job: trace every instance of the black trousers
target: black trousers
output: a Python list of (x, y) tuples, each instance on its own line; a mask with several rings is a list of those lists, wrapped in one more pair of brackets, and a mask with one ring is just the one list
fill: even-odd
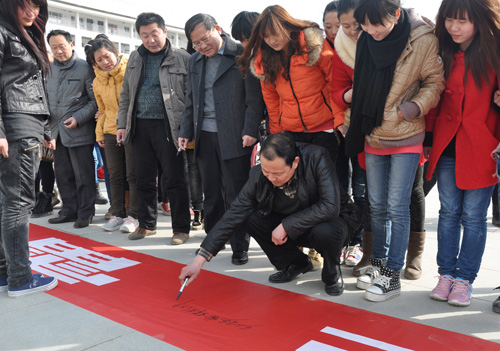
[(412, 188), (410, 208), (410, 231), (415, 232), (421, 232), (425, 231), (425, 203), (424, 180), (424, 165), (418, 167), (416, 173)]
[(96, 194), (95, 171), (93, 152), (94, 144), (74, 147), (65, 147), (58, 138), (56, 144), (56, 149), (54, 152), (54, 165), (56, 180), (63, 205), (60, 214), (69, 217), (88, 218), (94, 215), (95, 211), (95, 198)]
[(35, 193), (40, 192), (40, 180), (41, 182), (41, 187), (42, 191), (49, 194), (54, 192), (55, 174), (53, 168), (53, 162), (49, 161), (41, 160), (38, 173), (36, 177), (35, 184)]
[(295, 142), (299, 142), (308, 143), (324, 147), (329, 151), (334, 166), (336, 167), (339, 150), (340, 139), (339, 139), (336, 131), (331, 133), (325, 132), (315, 132), (311, 133), (299, 132), (292, 132), (286, 131), (287, 134), (292, 137)]
[[(204, 203), (204, 226), (207, 234), (221, 218), (230, 205), (237, 196), (248, 179), (251, 164), (250, 163), (251, 154), (236, 158), (227, 160), (222, 160), (217, 133), (202, 131), (199, 144), (197, 148), (197, 158), (201, 175), (203, 192), (205, 196)], [(239, 230), (230, 240), (230, 242), (233, 252), (240, 251), (247, 251), (249, 246), (249, 235), (243, 230)]]
[(139, 227), (144, 229), (155, 230), (157, 223), (157, 184), (158, 162), (162, 167), (166, 194), (170, 202), (172, 219), (172, 228), (173, 232), (189, 233), (190, 229), (189, 199), (187, 186), (184, 174), (184, 160), (181, 154), (177, 155), (177, 151), (172, 141), (168, 140), (164, 120), (137, 119), (134, 137), (132, 143), (134, 165), (139, 207), (138, 214)]
[(285, 216), (273, 213), (268, 216), (263, 216), (260, 212), (255, 212), (250, 218), (247, 223), (247, 231), (258, 243), (274, 266), (279, 270), (283, 270), (292, 264), (297, 264), (306, 259), (306, 255), (302, 251), (298, 249), (298, 246), (313, 248), (323, 256), (324, 260), (324, 264), (322, 272), (322, 280), (327, 286), (336, 283), (339, 278), (336, 267), (340, 265), (340, 259), (341, 251), (348, 234), (348, 227), (346, 222), (340, 217), (335, 218), (328, 222), (321, 223), (306, 231), (296, 240), (289, 239), (282, 245), (275, 245), (272, 241), (272, 232), (282, 221)]

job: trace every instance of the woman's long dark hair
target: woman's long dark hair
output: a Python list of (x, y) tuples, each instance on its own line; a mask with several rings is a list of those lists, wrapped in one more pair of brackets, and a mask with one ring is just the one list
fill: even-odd
[(46, 0), (32, 0), (35, 4), (40, 6), (39, 14), (30, 28), (25, 28), (19, 23), (17, 10), (20, 8), (27, 12), (32, 10), (26, 0), (0, 0), (0, 10), (5, 20), (18, 30), (23, 42), (27, 47), (35, 56), (42, 70), (46, 73), (49, 68), (49, 61), (44, 37), (45, 29), (48, 18), (48, 6)]
[(491, 67), (500, 79), (500, 46), (498, 43), (500, 36), (500, 8), (498, 0), (443, 0), (439, 9), (436, 19), (436, 34), (439, 40), (440, 48), (440, 53), (444, 61), (445, 77), (449, 77), (453, 64), (454, 56), (459, 50), (460, 46), (452, 40), (451, 36), (446, 29), (445, 24), (446, 18), (464, 19), (466, 15), (468, 19), (474, 26), (476, 33), (471, 43), (465, 53), (465, 62), (466, 72), (464, 80), (467, 84), (467, 71), (470, 69), (477, 88), (480, 89), (483, 81), (489, 83), (492, 78), (488, 76), (488, 72)]
[[(282, 67), (284, 68), (282, 75), (284, 79), (289, 80), (289, 69), (291, 54), (297, 54), (299, 55), (308, 53), (307, 47), (301, 47), (298, 39), (299, 33), (306, 28), (312, 27), (319, 28), (316, 23), (293, 18), (284, 8), (278, 5), (266, 7), (258, 18), (251, 35), (242, 55), (238, 60), (240, 66), (240, 70), (243, 74), (248, 70), (251, 60), (256, 57), (259, 51), (262, 51), (262, 59), (264, 68), (265, 82), (274, 83)], [(265, 43), (264, 36), (267, 34), (277, 35), (290, 38), (287, 48), (279, 52), (274, 50)], [(284, 51), (290, 54), (285, 56)], [(287, 34), (290, 30), (290, 36)]]

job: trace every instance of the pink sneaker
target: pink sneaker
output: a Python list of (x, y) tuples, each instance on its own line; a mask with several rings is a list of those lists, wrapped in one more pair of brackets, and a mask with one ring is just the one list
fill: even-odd
[(454, 281), (453, 277), (449, 275), (440, 275), (439, 278), (438, 284), (436, 286), (432, 291), (430, 295), (431, 298), (436, 300), (443, 301), (447, 301), (450, 294), (451, 288)]
[(472, 292), (472, 285), (466, 280), (459, 278), (455, 278), (451, 291), (448, 297), (448, 304), (462, 307), (470, 305), (470, 303)]

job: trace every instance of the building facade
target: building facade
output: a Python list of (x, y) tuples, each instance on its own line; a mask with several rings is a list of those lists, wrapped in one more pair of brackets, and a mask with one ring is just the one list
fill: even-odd
[[(103, 33), (107, 35), (117, 48), (119, 53), (127, 54), (136, 49), (142, 44), (138, 34), (135, 29), (135, 23), (136, 17), (105, 11), (98, 8), (81, 5), (76, 2), (72, 3), (56, 0), (48, 0), (49, 19), (47, 24), (46, 33), (56, 29), (61, 29), (71, 33), (73, 39), (75, 50), (80, 57), (84, 59), (84, 46), (98, 34)], [(167, 35), (172, 44), (177, 47), (186, 48), (187, 44), (187, 40), (183, 28), (176, 27), (167, 25)]]

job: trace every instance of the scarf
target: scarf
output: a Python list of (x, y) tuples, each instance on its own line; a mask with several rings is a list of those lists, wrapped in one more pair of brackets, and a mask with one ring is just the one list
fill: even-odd
[(337, 54), (344, 64), (345, 64), (352, 69), (354, 69), (355, 65), (356, 46), (356, 42), (344, 33), (341, 27), (335, 39), (335, 50)]
[(346, 137), (346, 155), (352, 157), (363, 151), (365, 135), (371, 134), (372, 130), (382, 124), (387, 96), (391, 88), (397, 61), (407, 44), (411, 29), (408, 13), (405, 9), (401, 9), (401, 16), (389, 35), (381, 41), (377, 41), (367, 33), (363, 32), (359, 38), (357, 43), (353, 84), (353, 100), (351, 106), (351, 121)]

